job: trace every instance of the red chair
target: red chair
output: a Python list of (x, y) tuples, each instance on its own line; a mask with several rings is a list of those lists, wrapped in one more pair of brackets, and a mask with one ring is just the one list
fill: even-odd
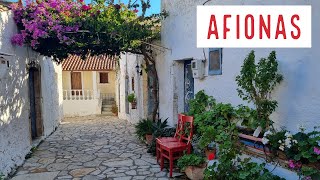
[(176, 130), (174, 137), (162, 137), (156, 138), (156, 152), (157, 162), (159, 161), (160, 157), (160, 144), (166, 142), (177, 142), (181, 139), (180, 138), (182, 135), (183, 128), (182, 117), (186, 115), (182, 114), (178, 114), (178, 120)]
[(191, 152), (191, 141), (193, 134), (193, 117), (191, 116), (184, 116), (182, 117), (183, 127), (183, 134), (179, 140), (178, 142), (166, 142), (160, 143), (160, 161), (161, 170), (163, 170), (164, 162), (164, 158), (168, 159), (169, 161), (169, 167), (170, 177), (172, 177), (173, 165), (174, 160), (175, 160), (181, 157), (185, 150), (189, 155)]

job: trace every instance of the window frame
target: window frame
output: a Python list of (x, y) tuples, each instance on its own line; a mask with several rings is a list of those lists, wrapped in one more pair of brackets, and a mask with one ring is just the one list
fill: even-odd
[[(209, 55), (208, 70), (208, 75), (222, 75), (222, 48), (209, 48)], [(219, 52), (219, 57), (220, 69), (216, 70), (210, 69), (211, 61), (210, 56), (211, 58), (210, 54), (211, 52), (216, 51), (218, 50)]]

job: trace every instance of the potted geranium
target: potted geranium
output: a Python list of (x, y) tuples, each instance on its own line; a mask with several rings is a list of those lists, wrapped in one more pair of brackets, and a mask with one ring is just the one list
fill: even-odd
[(153, 131), (153, 122), (151, 120), (147, 119), (142, 119), (137, 123), (135, 127), (138, 138), (144, 141), (146, 141), (147, 144), (151, 144), (153, 137), (152, 135)]
[(207, 162), (206, 164), (205, 158), (198, 156), (194, 154), (187, 154), (178, 159), (177, 165), (181, 170), (185, 172), (188, 178), (192, 180), (202, 180), (204, 177), (204, 171), (206, 168)]
[(131, 108), (133, 109), (136, 109), (137, 102), (136, 101), (136, 97), (134, 93), (130, 93), (132, 94), (129, 94), (127, 98), (128, 102), (132, 103), (131, 104)]

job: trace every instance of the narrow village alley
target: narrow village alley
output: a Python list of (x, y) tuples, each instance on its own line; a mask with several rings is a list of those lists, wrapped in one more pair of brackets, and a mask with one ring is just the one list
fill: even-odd
[[(66, 118), (54, 133), (45, 140), (34, 152), (30, 158), (26, 160), (23, 166), (19, 168), (12, 180), (18, 180), (39, 179), (43, 180), (56, 179), (117, 179), (121, 180), (140, 179), (168, 179), (167, 170), (161, 171), (159, 166), (153, 156), (147, 152), (146, 146), (140, 142), (135, 136), (134, 131), (134, 126), (126, 121), (110, 116), (85, 116), (87, 117)], [(175, 175), (179, 175), (177, 172)]]

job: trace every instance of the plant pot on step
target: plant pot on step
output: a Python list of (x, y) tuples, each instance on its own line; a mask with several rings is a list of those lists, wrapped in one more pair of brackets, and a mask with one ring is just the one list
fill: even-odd
[(131, 104), (131, 108), (134, 109), (136, 109), (137, 102), (132, 102)]
[(151, 134), (146, 134), (146, 138), (145, 136), (146, 140), (146, 142), (149, 146), (151, 144), (153, 139), (153, 135)]
[(204, 179), (204, 170), (206, 169), (206, 165), (208, 164), (204, 163), (203, 165), (199, 166), (187, 166), (185, 170), (185, 173), (189, 179), (194, 180), (200, 180)]

